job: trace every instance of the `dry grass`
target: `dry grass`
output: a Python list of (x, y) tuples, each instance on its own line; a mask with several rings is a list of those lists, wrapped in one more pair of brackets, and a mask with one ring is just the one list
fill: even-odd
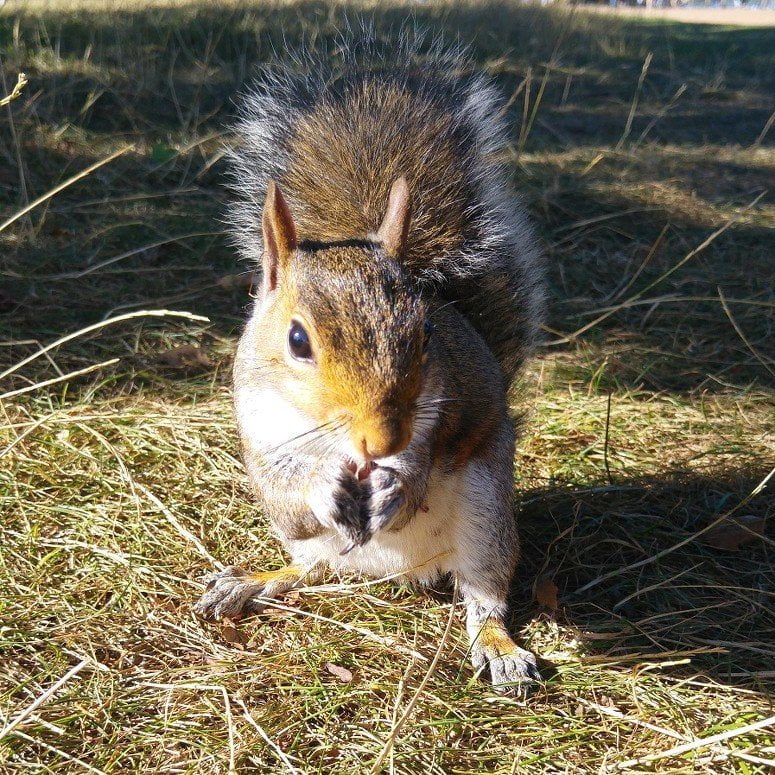
[[(513, 5), (411, 5), (417, 19), (473, 39), (477, 63), (491, 70), (514, 100), (514, 171), (541, 228), (551, 261), (552, 294), (547, 339), (515, 395), (515, 409), (528, 412), (517, 473), (525, 558), (514, 585), (513, 628), (543, 658), (547, 684), (526, 703), (496, 696), (470, 674), (458, 612), (447, 595), (425, 596), (394, 584), (331, 579), (229, 629), (197, 622), (190, 609), (215, 561), (269, 569), (283, 563), (280, 549), (251, 503), (241, 469), (228, 394), (228, 364), (248, 297), (235, 278), (242, 270), (222, 234), (221, 135), (234, 93), (278, 41), (329, 37), (343, 15), (370, 8), (306, 2), (277, 4), (12, 2), (0, 10), (0, 99), (12, 90), (19, 70), (30, 78), (22, 96), (0, 109), (0, 223), (45, 198), (0, 231), (0, 392), (0, 454), (0, 772), (370, 772), (383, 754), (386, 771), (404, 773), (667, 771), (764, 773), (775, 761), (772, 691), (775, 668), (774, 572), (771, 491), (761, 487), (773, 464), (773, 295), (775, 130), (770, 131), (775, 77), (770, 30), (732, 30), (586, 17)], [(27, 361), (43, 345), (112, 317), (122, 317)], [(396, 2), (375, 12), (381, 30), (400, 22), (408, 9)], [(132, 149), (47, 198), (54, 188), (128, 144)], [(162, 355), (173, 347), (200, 344), (207, 359)], [(153, 309), (184, 310), (211, 320), (134, 314)], [(731, 519), (733, 539), (751, 538), (737, 550), (718, 546)], [(327, 663), (352, 670), (350, 683), (328, 671)]]

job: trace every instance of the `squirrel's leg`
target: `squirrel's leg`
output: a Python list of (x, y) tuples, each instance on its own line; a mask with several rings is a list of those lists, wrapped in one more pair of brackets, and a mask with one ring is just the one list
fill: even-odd
[[(325, 529), (321, 519), (314, 514), (309, 501), (327, 517), (327, 510), (346, 509), (352, 523), (357, 521), (358, 505), (349, 491), (357, 490), (357, 480), (339, 463), (330, 465), (323, 477), (314, 469), (311, 459), (303, 455), (268, 458), (261, 454), (260, 448), (246, 443), (245, 460), (247, 472), (261, 504), (276, 531), (286, 540), (314, 537)], [(212, 576), (204, 593), (194, 607), (196, 614), (207, 619), (218, 619), (235, 616), (256, 610), (254, 598), (277, 598), (303, 581), (314, 583), (320, 575), (321, 567), (315, 561), (308, 563), (295, 562), (275, 571), (250, 573), (237, 566), (230, 566)], [(339, 476), (345, 484), (339, 484)]]
[(306, 568), (300, 565), (289, 565), (274, 571), (250, 573), (236, 566), (229, 566), (212, 577), (205, 592), (194, 607), (195, 612), (204, 618), (217, 620), (226, 617), (232, 618), (253, 609), (252, 603), (254, 598), (277, 598), (303, 581), (314, 581), (319, 575), (318, 568)]
[(470, 653), (473, 666), (478, 670), (488, 669), (493, 686), (499, 690), (505, 690), (512, 686), (521, 692), (528, 688), (530, 684), (542, 680), (537, 665), (535, 656), (531, 652), (521, 648), (514, 642), (505, 625), (505, 600), (498, 600), (483, 593), (482, 589), (463, 582), (461, 586), (466, 603), (467, 611), (466, 627), (471, 641)]
[(518, 538), (513, 515), (513, 434), (509, 427), (500, 437), (495, 439), (486, 455), (470, 462), (466, 470), (459, 517), (458, 552), (459, 562), (455, 572), (467, 609), (466, 627), (471, 641), (471, 660), (477, 670), (488, 668), (493, 685), (498, 689), (512, 683), (519, 691), (524, 691), (530, 683), (541, 680), (534, 654), (516, 645), (505, 625), (508, 591), (519, 550)]

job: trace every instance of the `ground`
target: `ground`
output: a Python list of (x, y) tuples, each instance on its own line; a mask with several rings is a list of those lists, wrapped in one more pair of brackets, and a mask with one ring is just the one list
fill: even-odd
[[(774, 456), (773, 256), (775, 252), (775, 29), (665, 23), (497, 3), (362, 4), (34, 0), (6, 3), (0, 11), (0, 97), (11, 92), (19, 71), (30, 81), (0, 112), (0, 772), (143, 772), (466, 773), (655, 771), (764, 773), (775, 761), (772, 699), (775, 631), (771, 475)], [(551, 271), (546, 334), (513, 399), (525, 421), (515, 473), (524, 556), (513, 587), (512, 632), (540, 656), (546, 683), (526, 701), (494, 694), (468, 667), (461, 611), (450, 596), (346, 577), (291, 594), (259, 616), (220, 625), (204, 624), (191, 612), (206, 577), (221, 562), (268, 570), (283, 564), (282, 551), (252, 502), (242, 470), (229, 397), (229, 364), (249, 300), (250, 273), (225, 235), (224, 147), (235, 98), (255, 66), (303, 40), (317, 45), (362, 13), (387, 35), (407, 17), (472, 42), (475, 65), (492, 73), (509, 103), (514, 178), (539, 229)]]
[(642, 20), (652, 19), (666, 21), (749, 27), (775, 27), (775, 8), (741, 7), (701, 6), (697, 5), (688, 7), (653, 7), (620, 5), (613, 8), (607, 4), (602, 5), (579, 5), (577, 10), (587, 12), (629, 17)]

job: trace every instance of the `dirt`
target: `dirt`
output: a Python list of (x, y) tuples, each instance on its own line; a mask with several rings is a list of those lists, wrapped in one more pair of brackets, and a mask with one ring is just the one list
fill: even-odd
[(730, 26), (763, 27), (775, 27), (775, 8), (765, 10), (761, 9), (708, 7), (654, 8), (620, 6), (614, 8), (610, 6), (577, 6), (578, 10), (596, 13), (606, 13), (645, 18), (662, 19), (687, 23), (702, 24), (714, 24)]

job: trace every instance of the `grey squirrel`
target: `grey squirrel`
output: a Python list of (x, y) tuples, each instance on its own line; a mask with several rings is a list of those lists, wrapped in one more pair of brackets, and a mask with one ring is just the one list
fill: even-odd
[(309, 54), (267, 69), (246, 99), (237, 132), (242, 141), (231, 153), (232, 176), (237, 195), (230, 214), (240, 252), (262, 268), (260, 288), (234, 363), (234, 400), (246, 468), (259, 504), (293, 560), (279, 571), (249, 573), (233, 566), (215, 575), (195, 609), (208, 619), (238, 615), (254, 596), (276, 597), (328, 567), (379, 577), (401, 575), (426, 584), (445, 574), (454, 578), (464, 599), (473, 666), (488, 669), (494, 686), (525, 686), (540, 679), (534, 655), (516, 645), (505, 627), (506, 597), (520, 548), (513, 514), (514, 427), (508, 416), (507, 393), (535, 340), (542, 313), (543, 267), (538, 243), (510, 186), (504, 156), (509, 141), (501, 99), (489, 78), (472, 72), (464, 52), (436, 47), (420, 60), (417, 47), (404, 39), (396, 48), (353, 38), (342, 42), (338, 65)]

